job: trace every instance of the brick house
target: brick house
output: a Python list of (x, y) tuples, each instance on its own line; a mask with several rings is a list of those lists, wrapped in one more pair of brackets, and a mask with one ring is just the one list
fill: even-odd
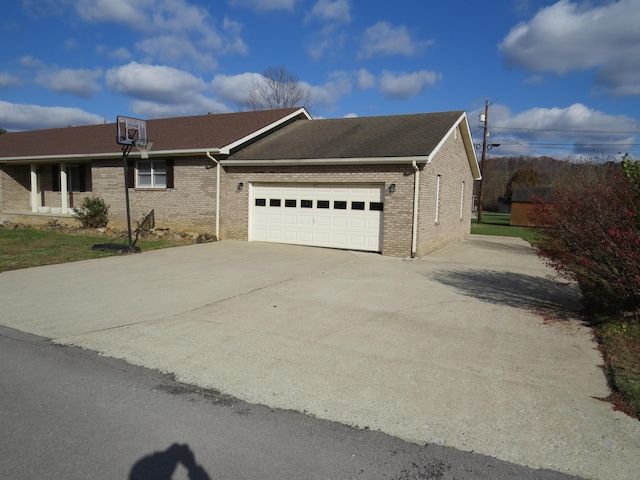
[(110, 225), (121, 229), (126, 223), (124, 186), (126, 178), (132, 219), (140, 219), (153, 208), (157, 227), (216, 235), (219, 239), (241, 239), (373, 251), (398, 257), (421, 256), (469, 235), (473, 182), (481, 176), (464, 111), (390, 116), (313, 120), (303, 108), (287, 109), (147, 120), (147, 130), (154, 143), (149, 160), (142, 160), (135, 149), (131, 151), (125, 170), (114, 124), (9, 133), (0, 136), (0, 221), (42, 224), (54, 219), (62, 223), (77, 223), (72, 214), (85, 196), (101, 196), (110, 206)]

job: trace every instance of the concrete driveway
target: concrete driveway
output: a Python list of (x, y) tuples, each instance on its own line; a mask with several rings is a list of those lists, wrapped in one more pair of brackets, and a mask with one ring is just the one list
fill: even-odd
[(477, 236), (413, 262), (371, 254), (282, 245), (226, 241), (10, 272), (0, 273), (1, 324), (52, 339), (57, 343), (82, 347), (175, 375), (179, 380), (215, 389), (254, 403), (302, 411), (314, 416), (364, 428), (377, 429), (416, 443), (433, 443), (489, 455), (515, 463), (604, 480), (637, 478), (640, 467), (640, 422), (613, 411), (610, 404), (596, 399), (608, 395), (601, 359), (588, 330), (573, 316), (580, 296), (575, 286), (560, 286), (546, 276), (551, 273), (521, 239)]

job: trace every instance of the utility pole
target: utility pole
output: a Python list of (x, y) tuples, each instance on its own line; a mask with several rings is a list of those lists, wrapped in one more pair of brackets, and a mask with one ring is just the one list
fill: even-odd
[(484, 179), (484, 165), (486, 158), (487, 147), (488, 129), (488, 121), (489, 103), (489, 99), (486, 99), (485, 103), (484, 124), (483, 140), (482, 149), (482, 154), (480, 164), (480, 172), (481, 176), (479, 189), (478, 202), (478, 213), (477, 217), (478, 224), (482, 224), (483, 201)]

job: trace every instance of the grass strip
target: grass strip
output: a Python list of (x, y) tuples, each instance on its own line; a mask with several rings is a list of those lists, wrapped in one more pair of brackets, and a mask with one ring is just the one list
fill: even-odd
[[(24, 228), (14, 229), (0, 228), (0, 272), (19, 269), (84, 260), (109, 256), (117, 253), (90, 250), (94, 244), (108, 242), (111, 238), (92, 235), (66, 233), (47, 230)], [(141, 239), (136, 243), (143, 251), (169, 247), (179, 245), (179, 243), (162, 240), (151, 240)]]
[(519, 237), (531, 243), (535, 237), (535, 233), (523, 227), (510, 225), (510, 214), (491, 213), (483, 212), (481, 225), (474, 217), (471, 222), (471, 234), (493, 235), (498, 236)]

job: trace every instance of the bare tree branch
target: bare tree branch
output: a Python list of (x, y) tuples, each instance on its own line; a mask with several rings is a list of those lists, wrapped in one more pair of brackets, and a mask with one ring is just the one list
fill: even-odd
[(274, 109), (296, 107), (296, 106), (308, 108), (311, 102), (311, 93), (309, 88), (301, 83), (297, 76), (294, 73), (287, 70), (285, 66), (267, 68), (263, 74), (262, 79), (253, 81), (251, 90), (247, 99), (247, 105), (250, 110), (259, 110)]

